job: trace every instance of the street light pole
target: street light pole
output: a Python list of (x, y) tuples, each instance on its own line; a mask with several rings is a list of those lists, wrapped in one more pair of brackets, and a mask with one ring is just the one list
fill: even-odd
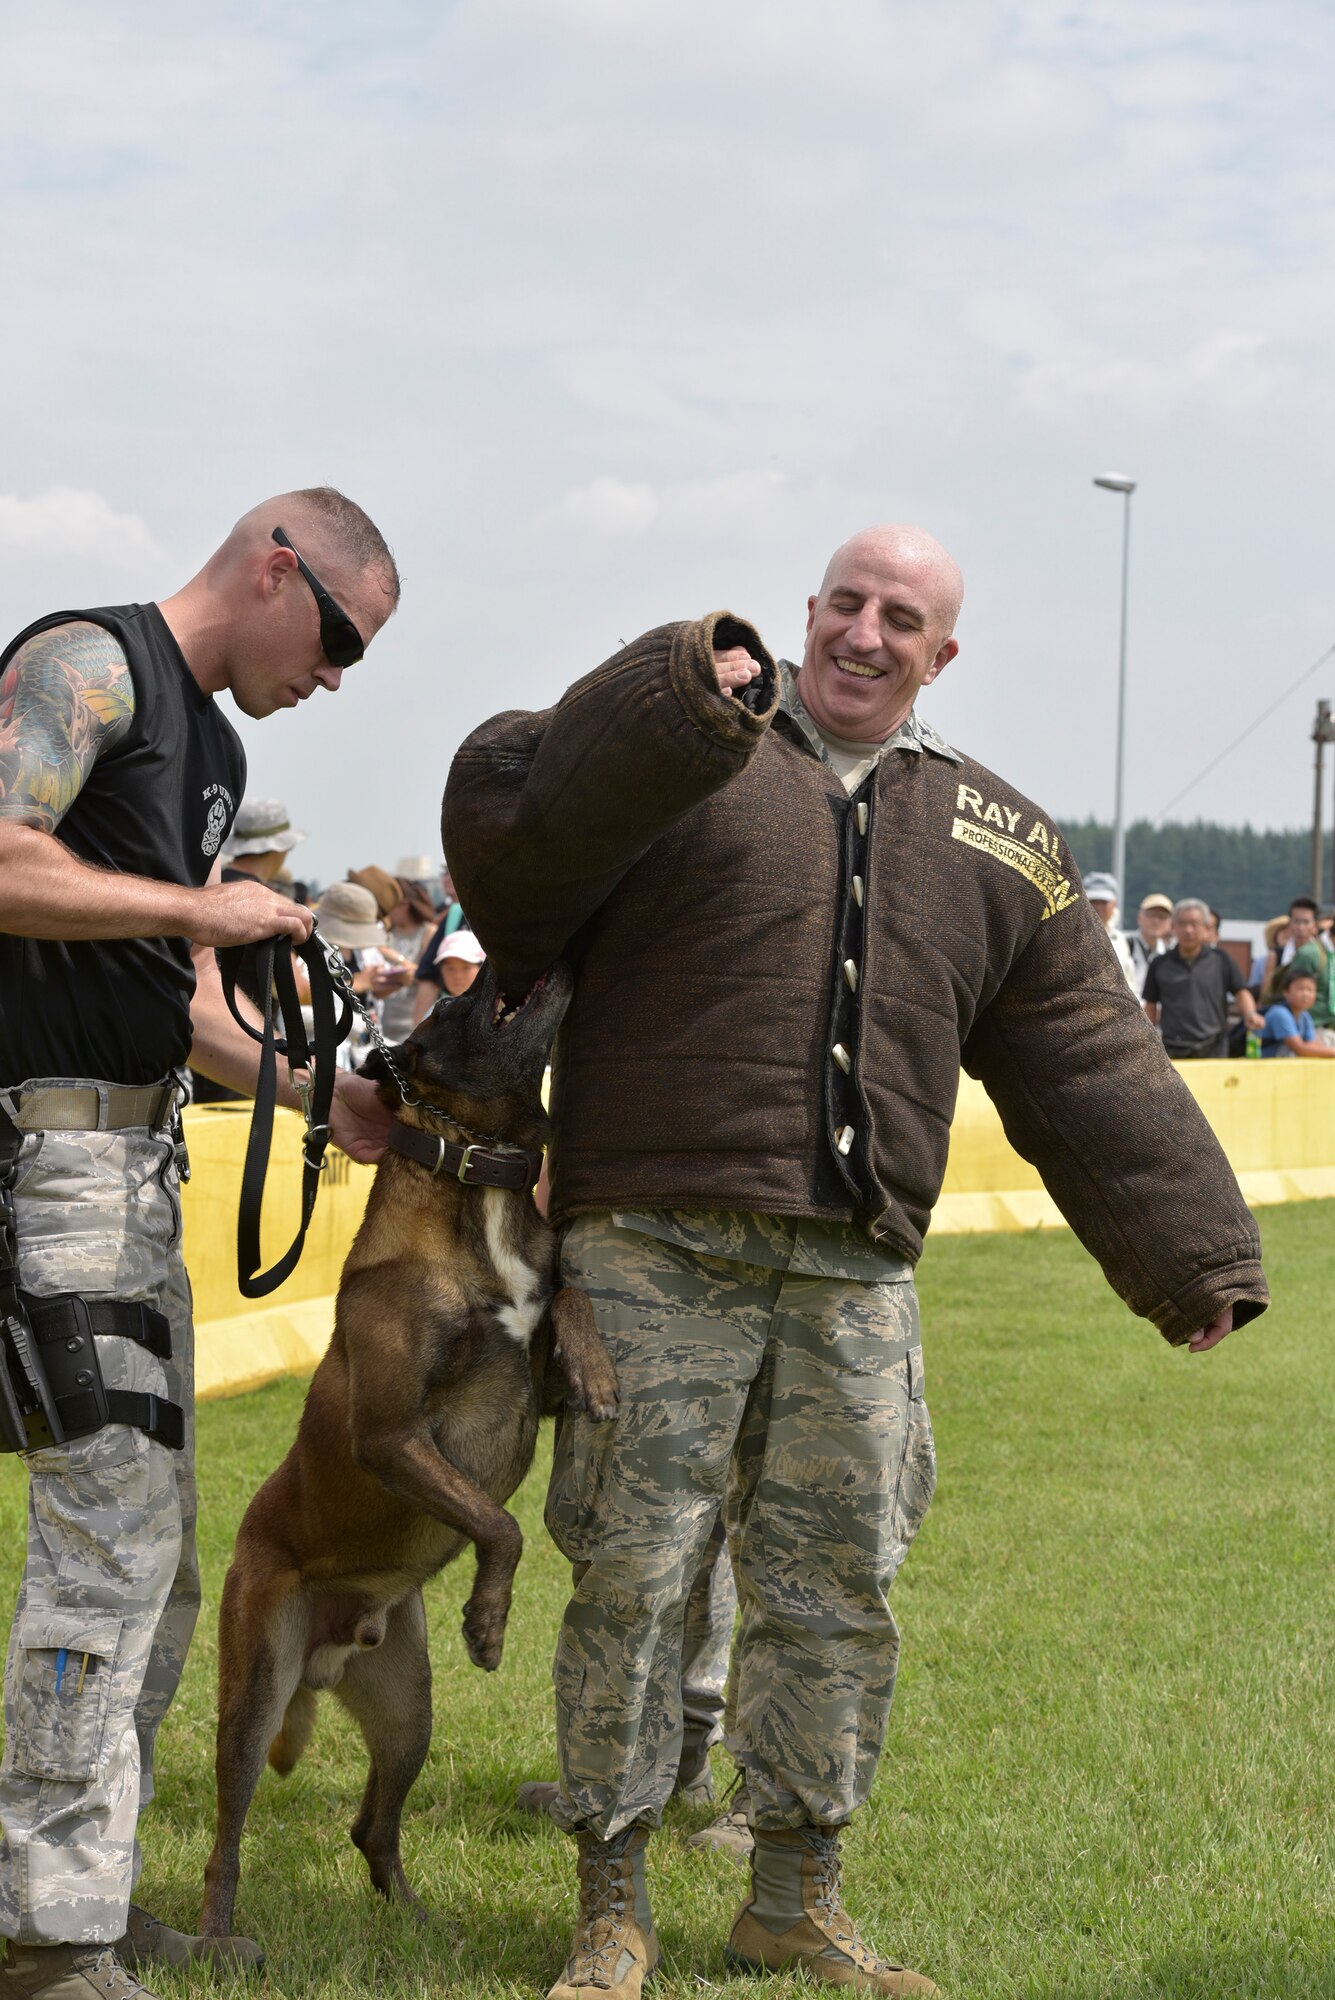
[(1137, 482), (1120, 475), (1107, 475), (1094, 478), (1097, 487), (1122, 494), (1124, 499), (1116, 750), (1112, 872), (1118, 884), (1119, 896), (1126, 907), (1124, 788), (1127, 642), (1129, 563), (1130, 502)]

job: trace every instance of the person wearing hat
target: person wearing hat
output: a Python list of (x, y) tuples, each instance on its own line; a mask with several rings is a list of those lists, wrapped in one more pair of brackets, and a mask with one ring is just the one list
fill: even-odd
[(223, 881), (249, 877), (269, 883), (285, 865), (286, 857), (306, 837), (305, 832), (292, 829), (288, 808), (281, 801), (265, 798), (244, 800), (238, 810), (231, 836), (223, 851)]
[[(377, 1018), (381, 1017), (380, 993), (388, 986), (411, 977), (411, 967), (391, 946), (373, 891), (359, 882), (348, 880), (330, 885), (317, 902), (314, 913), (321, 935), (338, 949), (351, 974), (352, 991), (375, 1007)], [(340, 1067), (356, 1071), (370, 1039), (369, 1030), (359, 1017), (337, 1055)], [(297, 969), (297, 990), (304, 1003), (309, 999), (309, 983), (303, 966)]]
[[(30, 1356), (69, 1345), (50, 1334), (78, 1319), (70, 1295), (84, 1301), (92, 1348), (80, 1387), (101, 1376), (107, 1403), (51, 1381), (65, 1440), (45, 1445), (11, 1414), (0, 1442), (22, 1451), (30, 1495), (27, 1558), (4, 1671), (5, 1757), (0, 1770), (0, 1933), (8, 1941), (0, 1976), (2, 2000), (147, 2000), (153, 1964), (255, 1966), (263, 1955), (248, 1939), (203, 1940), (170, 1929), (129, 1899), (140, 1876), (140, 1808), (154, 1796), (154, 1746), (184, 1665), (201, 1599), (195, 1540), (190, 1289), (181, 1252), (174, 1118), (184, 1063), (253, 1094), (259, 1053), (225, 1007), (215, 950), (279, 935), (305, 940), (312, 916), (242, 868), (223, 881), (221, 857), (246, 787), (245, 752), (215, 696), (225, 691), (255, 720), (337, 688), (397, 606), (399, 576), (382, 535), (362, 509), (328, 486), (284, 493), (246, 512), (195, 576), (162, 600), (52, 613), (0, 649), (0, 1211), (0, 1300), (5, 1320), (47, 1329)], [(381, 1156), (391, 1120), (369, 1080), (340, 1076), (329, 1120), (336, 1142), (364, 1162)], [(281, 856), (294, 841), (285, 810), (253, 802), (242, 844)], [(18, 1367), (21, 1345), (0, 1328)]]
[(1085, 892), (1091, 908), (1104, 926), (1118, 963), (1132, 990), (1138, 993), (1129, 945), (1117, 923), (1120, 893), (1118, 882), (1114, 876), (1107, 872), (1093, 871), (1085, 877)]
[[(413, 1027), (424, 1018), (441, 994), (465, 990), (471, 976), (462, 987), (447, 984), (446, 969), (452, 963), (455, 967), (480, 964), (486, 955), (467, 926), (460, 904), (454, 898), (450, 889), (451, 901), (432, 934), (416, 968)], [(457, 953), (445, 949), (457, 938), (468, 940)], [(467, 955), (475, 948), (479, 954), (475, 961)], [(457, 971), (450, 975), (458, 979), (462, 974)]]
[(470, 988), (477, 977), (486, 955), (482, 946), (471, 930), (459, 929), (445, 937), (438, 947), (436, 959), (442, 990), (447, 996), (458, 996)]
[[(405, 1039), (415, 1024), (413, 975), (436, 921), (436, 912), (425, 881), (404, 874), (402, 862), (399, 873), (393, 875), (376, 866), (349, 871), (348, 880), (371, 890), (386, 928), (391, 962), (379, 972), (370, 989), (380, 1005), (382, 1030), (392, 1043)], [(413, 867), (425, 862), (425, 857), (407, 857)]]
[(1173, 899), (1161, 892), (1152, 892), (1142, 899), (1138, 912), (1136, 931), (1126, 936), (1132, 969), (1132, 986), (1138, 998), (1142, 996), (1145, 979), (1151, 961), (1168, 949), (1172, 926)]

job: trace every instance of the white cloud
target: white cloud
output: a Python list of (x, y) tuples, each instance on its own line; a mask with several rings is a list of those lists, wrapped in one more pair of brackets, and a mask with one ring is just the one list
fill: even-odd
[(162, 560), (163, 550), (139, 514), (118, 512), (98, 492), (66, 486), (53, 486), (28, 497), (0, 492), (0, 562), (7, 558), (50, 557), (59, 551), (63, 558), (87, 559), (99, 565), (150, 563)]
[[(1264, 703), (1266, 677), (1321, 649), (1332, 489), (1335, 167), (1324, 138), (1335, 16), (1306, 0), (1259, 12), (1238, 0), (1017, 0), (926, 9), (857, 0), (463, 0), (447, 9), (405, 0), (372, 14), (351, 0), (240, 1), (198, 19), (153, 0), (120, 17), (84, 0), (0, 22), (0, 249), (6, 276), (6, 368), (0, 383), (9, 501), (0, 500), (0, 610), (8, 631), (51, 604), (159, 594), (181, 583), (244, 507), (265, 492), (329, 477), (371, 508), (399, 551), (406, 579), (403, 609), (337, 698), (246, 732), (256, 787), (285, 796), (313, 833), (304, 863), (328, 874), (429, 843), (446, 762), (461, 733), (497, 707), (541, 704), (635, 629), (727, 601), (790, 651), (829, 547), (869, 519), (921, 517), (957, 549), (970, 577), (963, 652), (932, 698), (965, 742), (1065, 815), (1108, 802), (1108, 668), (1115, 655), (1117, 517), (1087, 482), (1108, 464), (1138, 478), (1132, 566), (1132, 810), (1157, 808), (1185, 750), (1170, 737), (1189, 718), (1203, 755)], [(1284, 824), (1304, 811), (1310, 714), (1297, 698), (1199, 807)]]

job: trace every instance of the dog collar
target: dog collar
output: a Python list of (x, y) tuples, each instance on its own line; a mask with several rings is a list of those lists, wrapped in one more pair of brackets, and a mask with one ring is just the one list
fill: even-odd
[(526, 1191), (536, 1186), (541, 1171), (542, 1155), (518, 1148), (494, 1149), (475, 1143), (462, 1146), (394, 1120), (387, 1142), (389, 1148), (425, 1167), (433, 1174), (446, 1174), (466, 1185), (479, 1185)]

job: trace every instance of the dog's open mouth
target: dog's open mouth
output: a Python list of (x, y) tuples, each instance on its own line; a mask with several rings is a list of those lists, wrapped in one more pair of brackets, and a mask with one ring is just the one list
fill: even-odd
[(546, 987), (550, 976), (544, 972), (521, 999), (514, 1001), (503, 993), (498, 993), (492, 1012), (492, 1027), (504, 1027), (511, 1025)]

